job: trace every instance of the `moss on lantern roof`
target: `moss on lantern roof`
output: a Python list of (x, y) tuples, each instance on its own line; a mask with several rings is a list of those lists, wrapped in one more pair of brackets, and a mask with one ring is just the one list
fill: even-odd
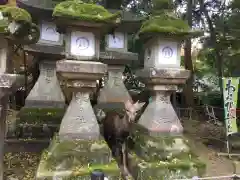
[(58, 17), (67, 17), (72, 19), (86, 21), (104, 23), (118, 23), (120, 20), (121, 13), (119, 12), (113, 14), (111, 13), (102, 6), (94, 4), (86, 3), (83, 2), (78, 0), (71, 0), (73, 1), (68, 0), (70, 1), (65, 1), (60, 3), (56, 5), (53, 12), (53, 16)]
[(36, 25), (32, 23), (32, 19), (30, 14), (25, 10), (17, 7), (5, 5), (0, 5), (0, 11), (2, 16), (0, 20), (0, 33), (4, 35), (7, 39), (12, 41), (17, 44), (32, 44), (37, 42), (40, 34), (39, 29)]
[(164, 36), (167, 36), (183, 38), (187, 36), (196, 37), (196, 36), (200, 36), (203, 33), (200, 31), (194, 31), (189, 27), (187, 22), (178, 18), (171, 14), (167, 14), (165, 13), (151, 18), (143, 23), (138, 35), (141, 37), (142, 36), (153, 34), (160, 34)]
[(4, 5), (0, 5), (0, 11), (4, 14), (2, 15), (7, 16), (9, 17), (15, 21), (17, 22), (21, 21), (30, 22), (32, 21), (31, 15), (25, 10), (17, 7)]

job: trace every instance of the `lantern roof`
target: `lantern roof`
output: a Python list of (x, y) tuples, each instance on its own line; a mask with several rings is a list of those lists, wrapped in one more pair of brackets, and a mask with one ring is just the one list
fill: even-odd
[(0, 22), (0, 33), (5, 35), (7, 38), (17, 42), (17, 43), (28, 44), (36, 43), (38, 41), (40, 33), (38, 28), (32, 21), (31, 15), (25, 10), (14, 6), (2, 5), (0, 8), (1, 15)]
[[(31, 14), (34, 19), (36, 18), (41, 19), (52, 19), (53, 10), (57, 4), (62, 2), (62, 0), (17, 0), (17, 2), (18, 6), (26, 10)], [(141, 16), (136, 15), (136, 14), (129, 11), (113, 9), (108, 9), (110, 15), (111, 12), (112, 14), (121, 13), (122, 21), (119, 27), (120, 27), (120, 31), (124, 30), (128, 32), (134, 32), (138, 30), (141, 26), (141, 21), (144, 20)], [(99, 5), (94, 5), (96, 4), (93, 5), (99, 7)]]
[(152, 17), (143, 23), (138, 33), (139, 38), (144, 39), (152, 38), (153, 37), (160, 36), (168, 38), (174, 38), (183, 39), (189, 37), (196, 37), (200, 36), (204, 33), (202, 32), (197, 30), (193, 30), (189, 27), (188, 22), (178, 18), (173, 14), (164, 12), (164, 13)]
[(70, 1), (65, 1), (60, 3), (56, 5), (53, 11), (53, 17), (59, 17), (68, 18), (73, 20), (88, 21), (86, 22), (100, 23), (115, 24), (119, 24), (121, 21), (121, 13), (119, 12), (114, 13), (114, 14), (109, 12), (109, 11), (102, 6), (96, 4), (86, 3), (83, 2), (79, 0), (68, 0)]

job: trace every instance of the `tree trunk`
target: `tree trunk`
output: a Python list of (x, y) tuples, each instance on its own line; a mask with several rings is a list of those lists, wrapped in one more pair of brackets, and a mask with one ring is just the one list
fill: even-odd
[[(194, 103), (194, 98), (193, 89), (192, 87), (194, 78), (193, 73), (193, 66), (191, 52), (191, 38), (190, 38), (185, 41), (184, 57), (184, 61), (185, 67), (186, 69), (191, 71), (191, 74), (189, 78), (186, 83), (186, 85), (184, 89), (185, 98), (186, 106), (189, 107), (193, 107)], [(192, 5), (192, 0), (188, 0), (187, 14), (188, 24), (191, 28), (192, 26), (192, 9), (193, 3)]]

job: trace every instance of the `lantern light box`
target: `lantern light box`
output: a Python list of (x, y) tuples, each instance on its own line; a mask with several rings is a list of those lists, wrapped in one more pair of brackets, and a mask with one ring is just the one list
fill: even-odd
[(47, 44), (58, 45), (62, 45), (63, 43), (63, 38), (62, 34), (59, 34), (56, 30), (56, 25), (54, 23), (45, 21), (42, 21), (40, 25), (40, 38), (39, 43)]
[(120, 32), (115, 32), (114, 35), (110, 34), (106, 36), (106, 41), (107, 43), (106, 50), (115, 51), (125, 51), (123, 52), (127, 51), (127, 34)]
[(94, 34), (90, 32), (73, 31), (71, 32), (71, 36), (70, 51), (71, 55), (75, 56), (90, 57), (95, 56), (95, 38)]
[(145, 55), (145, 66), (148, 67), (154, 67), (163, 68), (167, 67), (172, 68), (179, 68), (180, 66), (180, 52), (181, 48), (180, 43), (176, 41), (176, 42), (173, 41), (163, 40), (159, 38), (158, 41), (154, 40), (146, 44)]

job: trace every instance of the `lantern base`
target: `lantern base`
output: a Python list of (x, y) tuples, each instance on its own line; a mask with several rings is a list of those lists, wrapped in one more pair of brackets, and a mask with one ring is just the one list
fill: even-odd
[(133, 130), (134, 146), (131, 150), (131, 154), (130, 169), (132, 175), (137, 179), (149, 179), (150, 176), (153, 179), (188, 179), (194, 176), (202, 176), (205, 171), (205, 164), (200, 161), (196, 155), (191, 152), (187, 140), (183, 136), (173, 137), (169, 136), (153, 137), (141, 131), (137, 130)]
[(186, 83), (185, 82), (191, 73), (187, 70), (181, 69), (167, 68), (163, 69), (153, 68), (145, 69), (136, 72), (140, 77), (146, 84), (149, 90), (154, 92), (152, 97), (153, 101), (149, 103), (147, 107), (141, 116), (138, 122), (139, 126), (147, 131), (153, 136), (158, 136), (165, 135), (171, 133), (171, 135), (181, 135), (183, 130), (181, 123), (170, 101), (170, 96), (172, 92), (177, 90), (177, 85)]
[(90, 179), (91, 173), (94, 169), (101, 169), (107, 177), (114, 180), (118, 180), (121, 176), (120, 171), (114, 159), (111, 159), (111, 152), (107, 145), (105, 141), (95, 140), (94, 141), (88, 140), (62, 141), (56, 136), (51, 143), (48, 149), (43, 152), (41, 160), (38, 168), (37, 173), (36, 179), (39, 180), (45, 179), (47, 180), (51, 180), (55, 178), (74, 179), (78, 179), (82, 180), (86, 179)]
[[(60, 123), (65, 111), (65, 99), (59, 84), (56, 74), (56, 63), (53, 59), (52, 61), (40, 61), (40, 74), (38, 79), (25, 101), (25, 106), (19, 111), (17, 123), (18, 125), (18, 131), (22, 133), (20, 133), (22, 138), (30, 134), (35, 137), (30, 131), (37, 128), (41, 133), (43, 124), (46, 124), (52, 126), (60, 125)], [(28, 124), (30, 128), (29, 129), (29, 134), (27, 129), (23, 129), (24, 124)], [(35, 135), (40, 137), (42, 135), (34, 133)], [(39, 128), (35, 127), (39, 125)]]

